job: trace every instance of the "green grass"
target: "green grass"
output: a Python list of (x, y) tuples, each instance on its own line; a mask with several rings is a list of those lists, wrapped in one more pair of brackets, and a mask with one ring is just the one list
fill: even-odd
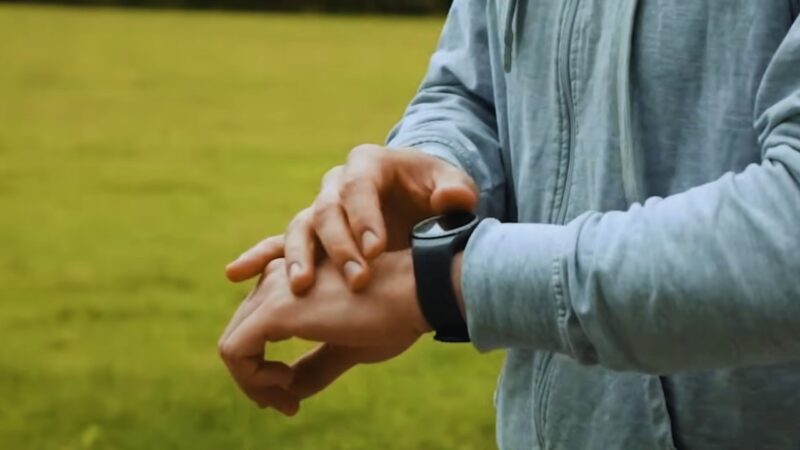
[[(313, 199), (321, 174), (360, 142), (381, 142), (416, 88), (441, 27), (441, 18), (419, 19), (260, 15), (11, 7), (0, 7), (0, 449), (378, 449), (484, 449), (494, 447), (492, 392), (501, 355), (480, 356), (472, 348), (435, 345), (425, 341), (394, 362), (357, 368), (306, 404), (294, 420), (256, 409), (238, 393), (216, 355), (215, 340), (248, 286), (227, 284), (221, 273), (225, 263), (253, 242), (281, 230), (294, 213)], [(272, 354), (290, 360), (309, 344), (292, 342), (276, 346)]]

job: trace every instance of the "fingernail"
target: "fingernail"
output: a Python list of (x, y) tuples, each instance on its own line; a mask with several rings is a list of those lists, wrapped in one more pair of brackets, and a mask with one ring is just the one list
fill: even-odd
[(362, 266), (357, 262), (352, 260), (345, 263), (344, 267), (344, 271), (346, 276), (348, 280), (352, 280), (361, 272)]
[(300, 276), (301, 275), (302, 267), (299, 263), (295, 262), (291, 264), (289, 272), (291, 278), (296, 278)]
[(378, 243), (378, 237), (374, 232), (370, 231), (365, 231), (362, 235), (362, 252), (366, 252), (375, 247)]

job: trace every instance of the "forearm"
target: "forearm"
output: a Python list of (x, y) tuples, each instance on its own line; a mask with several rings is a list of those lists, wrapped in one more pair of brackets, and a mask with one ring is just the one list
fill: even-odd
[[(509, 224), (486, 220), (472, 236), (464, 258), (462, 287), (471, 336), (479, 348), (516, 347), (565, 353), (586, 364), (598, 363), (613, 369), (663, 373), (694, 369), (739, 366), (789, 361), (800, 357), (800, 286), (795, 282), (800, 266), (796, 251), (800, 242), (795, 226), (800, 220), (800, 209), (783, 205), (800, 203), (797, 172), (791, 172), (785, 163), (769, 161), (736, 176), (729, 175), (713, 183), (662, 200), (656, 199), (625, 212), (587, 213), (567, 225)], [(773, 158), (795, 158), (800, 168), (800, 154), (786, 148), (769, 153)]]
[[(798, 20), (773, 59), (761, 83), (755, 113), (762, 163), (687, 191), (632, 206), (628, 211), (588, 212), (565, 225), (503, 224), (488, 219), (477, 228), (465, 250), (462, 285), (467, 320), (473, 340), (479, 349), (510, 347), (559, 352), (589, 365), (596, 363), (615, 369), (662, 373), (696, 369), (767, 364), (800, 359), (800, 286), (795, 279), (800, 270), (800, 234), (796, 233), (800, 217), (800, 83), (795, 66), (800, 54), (800, 24)], [(706, 152), (726, 152), (725, 148), (707, 148)]]

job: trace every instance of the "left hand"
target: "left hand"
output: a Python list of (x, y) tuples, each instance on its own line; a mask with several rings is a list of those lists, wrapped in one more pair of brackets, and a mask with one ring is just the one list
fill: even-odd
[[(302, 296), (293, 295), (286, 273), (284, 259), (276, 259), (269, 264), (256, 288), (243, 302), (219, 342), (220, 353), (234, 378), (245, 393), (261, 407), (272, 406), (288, 416), (297, 413), (300, 400), (322, 389), (355, 364), (377, 362), (392, 358), (407, 350), (424, 332), (431, 331), (418, 306), (410, 250), (385, 253), (374, 261), (374, 278), (367, 288), (355, 293), (351, 291), (332, 263), (326, 260), (318, 265), (317, 282)], [(302, 357), (290, 367), (278, 362), (265, 361), (265, 343), (288, 339), (292, 337), (325, 343)]]

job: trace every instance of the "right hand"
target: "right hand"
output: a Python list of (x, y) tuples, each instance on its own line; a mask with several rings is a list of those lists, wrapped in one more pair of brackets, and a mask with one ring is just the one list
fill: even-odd
[(226, 267), (226, 274), (231, 281), (242, 281), (262, 273), (267, 264), (274, 259), (285, 257), (287, 273), (293, 292), (300, 294), (314, 284), (315, 260), (320, 254), (326, 254), (345, 278), (350, 289), (359, 290), (368, 284), (371, 275), (368, 262), (386, 251), (400, 250), (410, 245), (409, 237), (412, 227), (422, 219), (452, 210), (475, 211), (478, 201), (478, 193), (475, 184), (465, 172), (438, 158), (411, 149), (399, 151), (375, 145), (361, 145), (351, 151), (345, 164), (333, 168), (324, 176), (320, 193), (310, 207), (298, 213), (290, 223), (284, 235), (270, 237), (248, 250)]

